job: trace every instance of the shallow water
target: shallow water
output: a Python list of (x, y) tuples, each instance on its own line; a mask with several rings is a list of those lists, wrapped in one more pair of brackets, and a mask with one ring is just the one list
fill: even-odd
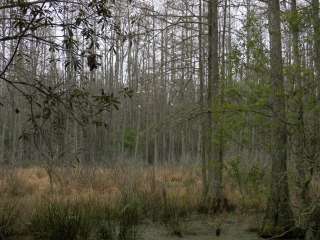
[[(142, 231), (143, 239), (150, 240), (174, 240), (178, 239), (207, 240), (219, 239), (224, 240), (262, 240), (256, 233), (248, 231), (256, 224), (252, 219), (246, 218), (242, 218), (238, 216), (226, 216), (219, 219), (213, 219), (201, 217), (194, 218), (189, 220), (182, 223), (180, 228), (183, 237), (172, 234), (172, 230), (170, 226), (147, 224), (143, 227)], [(219, 225), (221, 229), (221, 233), (220, 236), (216, 236), (217, 222), (220, 222)]]

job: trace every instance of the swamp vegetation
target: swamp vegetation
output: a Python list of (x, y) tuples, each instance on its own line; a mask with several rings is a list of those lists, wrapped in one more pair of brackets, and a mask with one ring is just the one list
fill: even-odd
[(320, 31), (319, 0), (59, 0), (0, 0), (0, 240), (15, 239), (60, 240), (124, 240), (219, 239), (228, 240), (291, 239), (320, 240)]

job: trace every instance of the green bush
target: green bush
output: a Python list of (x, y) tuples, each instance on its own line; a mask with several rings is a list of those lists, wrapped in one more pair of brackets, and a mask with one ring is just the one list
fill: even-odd
[(263, 184), (263, 179), (264, 181), (265, 174), (264, 170), (260, 167), (256, 165), (254, 165), (249, 169), (246, 180), (247, 184), (248, 192), (252, 194), (253, 195), (263, 193), (261, 192), (265, 189), (262, 188)]
[(257, 164), (254, 164), (248, 167), (242, 166), (239, 158), (229, 161), (227, 169), (228, 171), (228, 175), (231, 179), (235, 186), (238, 188), (241, 195), (241, 203), (242, 207), (247, 208), (260, 209), (264, 204), (264, 199), (266, 199), (266, 190), (264, 182), (265, 182), (265, 172), (263, 168)]
[(124, 145), (125, 149), (130, 150), (128, 151), (133, 151), (135, 146), (135, 144), (137, 133), (135, 129), (130, 128), (126, 128), (124, 131)]

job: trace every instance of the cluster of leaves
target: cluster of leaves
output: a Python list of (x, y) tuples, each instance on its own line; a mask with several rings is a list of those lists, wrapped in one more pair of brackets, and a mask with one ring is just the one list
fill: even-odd
[[(225, 101), (222, 107), (224, 121), (223, 126), (224, 131), (223, 133), (225, 142), (234, 143), (243, 147), (249, 145), (251, 140), (250, 129), (254, 128), (258, 131), (263, 131), (262, 134), (264, 134), (266, 143), (270, 134), (270, 128), (272, 112), (272, 108), (270, 102), (271, 89), (269, 84), (241, 83), (225, 89)], [(242, 134), (240, 139), (237, 137), (240, 130)], [(263, 147), (266, 151), (267, 144)]]
[(116, 95), (112, 93), (108, 96), (102, 88), (99, 95), (92, 95), (89, 90), (85, 88), (75, 88), (69, 91), (62, 91), (58, 89), (53, 90), (52, 88), (47, 88), (49, 89), (47, 93), (41, 97), (37, 96), (43, 101), (35, 101), (35, 106), (28, 121), (34, 122), (36, 126), (42, 126), (50, 120), (55, 121), (63, 115), (77, 121), (80, 125), (95, 124), (98, 126), (106, 126), (106, 123), (101, 122), (105, 113), (112, 111), (113, 109), (118, 110), (121, 102), (120, 101), (122, 97), (132, 97), (132, 91), (126, 88), (122, 90)]
[[(92, 94), (89, 89), (82, 87), (75, 87), (67, 90), (60, 86), (54, 87), (48, 87), (42, 86), (41, 94), (33, 95), (28, 98), (30, 109), (24, 112), (29, 115), (27, 119), (28, 123), (19, 139), (36, 145), (34, 146), (51, 161), (57, 158), (60, 159), (67, 153), (54, 146), (59, 146), (64, 133), (66, 130), (68, 121), (72, 122), (84, 129), (88, 127), (108, 128), (108, 118), (111, 111), (119, 109), (122, 99), (132, 97), (133, 91), (127, 88), (116, 93), (106, 94), (102, 89), (99, 94)], [(45, 150), (39, 148), (41, 142), (44, 144)], [(132, 146), (132, 140), (129, 136), (129, 145)], [(21, 110), (17, 109), (18, 113)]]
[[(99, 38), (110, 39), (106, 34), (105, 27), (115, 25), (113, 18), (113, 11), (114, 1), (91, 0), (91, 1), (64, 2), (58, 1), (40, 1), (32, 2), (24, 0), (11, 3), (3, 4), (1, 9), (10, 9), (10, 17), (7, 21), (19, 31), (11, 31), (9, 36), (1, 38), (1, 41), (9, 41), (13, 39), (18, 39), (17, 49), (21, 39), (29, 40), (35, 38), (39, 43), (50, 45), (50, 51), (54, 52), (62, 50), (67, 52), (68, 56), (65, 60), (65, 68), (72, 67), (76, 72), (84, 67), (80, 57), (84, 53), (79, 53), (79, 47), (80, 43), (75, 36), (75, 32), (80, 32), (88, 45), (88, 50), (99, 49)], [(60, 41), (58, 38), (54, 40), (49, 40), (37, 35), (37, 30), (45, 29), (47, 31), (51, 28), (56, 29), (58, 26), (64, 34), (64, 38)], [(65, 18), (63, 14), (67, 12), (75, 15), (75, 18)], [(98, 23), (101, 28), (97, 27), (94, 23)], [(119, 28), (119, 35), (121, 32)]]
[[(44, 8), (44, 3), (41, 4), (43, 5), (33, 4), (28, 3), (30, 2), (24, 1), (19, 1), (18, 5), (19, 9), (18, 11), (14, 11), (13, 26), (18, 29), (19, 29), (21, 33), (22, 31), (26, 29), (26, 28), (31, 31), (34, 31), (40, 27), (46, 25), (46, 26), (50, 26), (53, 24), (54, 20), (52, 16), (52, 11)], [(35, 19), (31, 22), (30, 19)]]

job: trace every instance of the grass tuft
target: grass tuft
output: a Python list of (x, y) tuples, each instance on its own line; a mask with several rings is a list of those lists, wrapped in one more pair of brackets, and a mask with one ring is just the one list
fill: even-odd
[(11, 237), (19, 233), (19, 221), (18, 223), (20, 212), (19, 205), (17, 202), (11, 201), (3, 201), (1, 202), (0, 203), (0, 239), (5, 239), (9, 237)]
[(129, 194), (124, 194), (122, 198), (121, 208), (119, 218), (119, 240), (135, 240), (140, 238), (140, 236), (138, 226), (142, 217), (141, 213), (142, 213), (142, 204), (138, 199), (133, 196)]
[(82, 209), (80, 205), (76, 204), (72, 204), (68, 202), (55, 201), (51, 201), (41, 205), (34, 213), (31, 219), (30, 226), (30, 231), (34, 239), (41, 240), (62, 240), (60, 239), (77, 240), (82, 239), (84, 240), (89, 239), (92, 225), (88, 216), (86, 209)]

